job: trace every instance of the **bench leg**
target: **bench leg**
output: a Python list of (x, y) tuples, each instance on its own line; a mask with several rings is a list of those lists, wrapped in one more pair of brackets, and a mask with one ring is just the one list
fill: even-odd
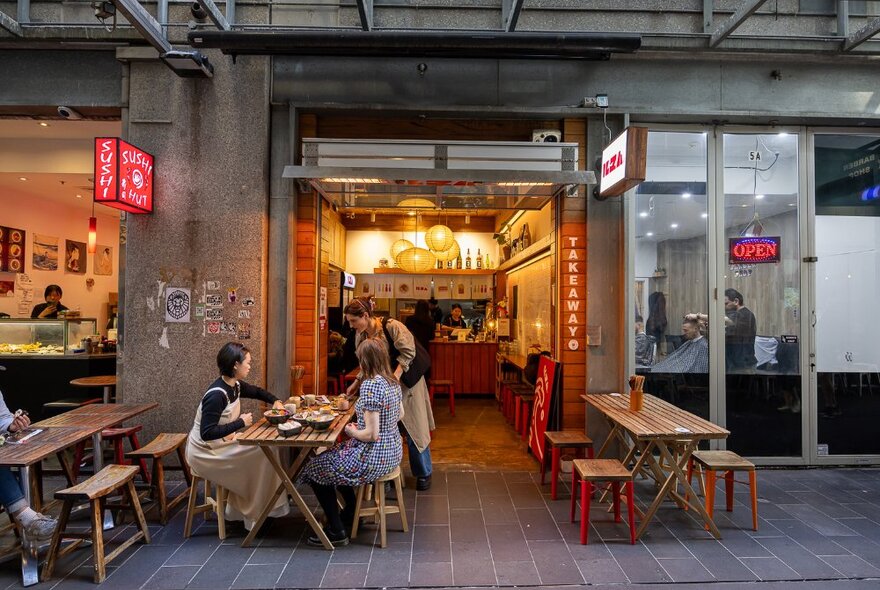
[(582, 478), (580, 482), (581, 505), (580, 543), (584, 545), (588, 543), (588, 532), (590, 520), (590, 500), (592, 493), (592, 483)]
[(192, 528), (192, 523), (195, 513), (198, 489), (198, 483), (201, 478), (195, 478), (190, 482), (189, 497), (187, 507), (187, 511), (185, 519), (184, 538), (188, 538), (191, 536)]
[[(150, 485), (150, 474), (147, 463), (146, 458), (139, 458), (140, 474), (144, 482)], [(133, 451), (141, 448), (136, 433), (132, 433), (129, 437), (129, 443)]]
[(365, 490), (367, 486), (366, 484), (358, 487), (356, 494), (355, 513), (350, 535), (350, 539), (355, 539), (357, 535), (360, 521), (360, 512), (364, 497)]
[(575, 522), (576, 504), (578, 492), (578, 487), (579, 481), (578, 474), (576, 469), (572, 469), (571, 490), (570, 522)]
[(614, 481), (612, 484), (613, 501), (614, 517), (615, 522), (621, 522), (620, 499), (620, 482)]
[(753, 530), (757, 531), (758, 529), (757, 493), (756, 476), (756, 471), (752, 470), (749, 473), (749, 480), (752, 514), (753, 526)]
[(634, 484), (631, 480), (625, 483), (627, 506), (627, 513), (630, 530), (631, 544), (635, 544), (636, 540), (635, 535), (636, 530), (635, 525), (635, 519), (634, 512), (635, 514), (634, 499)]
[(733, 511), (734, 495), (734, 471), (727, 471), (725, 474), (725, 487), (726, 505), (726, 509), (729, 513)]
[(552, 447), (551, 468), (551, 500), (557, 500), (557, 493), (558, 481), (560, 466), (561, 448), (556, 446)]
[(146, 523), (145, 517), (139, 502), (136, 489), (133, 481), (129, 480), (127, 484), (126, 491), (132, 505), (138, 527), (143, 534), (144, 543), (149, 544), (151, 541), (149, 530)]
[[(705, 487), (706, 509), (708, 516), (713, 519), (715, 493), (716, 487), (716, 475), (715, 471), (708, 469), (704, 470), (705, 476)], [(709, 526), (707, 522), (705, 529), (709, 531)]]
[(100, 499), (91, 500), (91, 535), (94, 565), (94, 582), (98, 584), (102, 583), (106, 577), (106, 573), (105, 556), (103, 540), (103, 511)]
[(73, 500), (64, 500), (56, 529), (53, 535), (47, 557), (47, 561), (43, 570), (43, 581), (51, 579), (57, 560), (61, 542), (62, 534), (66, 528), (73, 505)]

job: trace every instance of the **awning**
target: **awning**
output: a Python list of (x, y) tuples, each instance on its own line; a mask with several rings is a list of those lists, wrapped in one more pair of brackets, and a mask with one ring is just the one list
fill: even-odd
[(405, 207), (411, 209), (540, 209), (553, 197), (560, 194), (569, 197), (578, 197), (577, 186), (596, 183), (593, 171), (577, 171), (578, 145), (573, 143), (489, 142), (452, 141), (350, 140), (303, 139), (303, 166), (285, 166), (283, 177), (296, 179), (316, 190), (339, 208), (378, 209)]

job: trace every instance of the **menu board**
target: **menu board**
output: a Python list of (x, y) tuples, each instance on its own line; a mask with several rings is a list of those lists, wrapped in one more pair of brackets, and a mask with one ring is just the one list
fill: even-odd
[(373, 280), (376, 282), (374, 295), (378, 298), (394, 298), (394, 287), (395, 283), (394, 279), (394, 275), (374, 275)]
[(25, 241), (26, 233), (24, 230), (0, 226), (0, 272), (14, 272), (19, 273), (24, 271)]
[(360, 297), (365, 297), (374, 296), (376, 293), (375, 289), (377, 276), (370, 274), (363, 275), (358, 275), (357, 278), (355, 290), (355, 296)]
[(394, 286), (394, 298), (413, 298), (414, 294), (413, 277), (408, 275), (395, 275)]
[(413, 277), (413, 297), (416, 299), (428, 299), (431, 295), (431, 277), (429, 276), (417, 275)]
[(452, 288), (452, 298), (458, 300), (471, 299), (471, 281), (470, 277), (466, 277), (456, 276), (454, 280)]

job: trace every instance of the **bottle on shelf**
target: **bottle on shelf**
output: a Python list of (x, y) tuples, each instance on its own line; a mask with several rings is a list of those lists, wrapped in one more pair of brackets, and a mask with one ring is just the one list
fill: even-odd
[(478, 250), (475, 261), (476, 263), (476, 269), (482, 269), (483, 265), (482, 261), (482, 257), (481, 252), (479, 247)]
[(465, 262), (465, 269), (471, 269), (472, 263), (471, 255), (470, 254), (470, 250), (468, 247)]
[(438, 259), (436, 263), (436, 268), (439, 269), (443, 269), (444, 267), (443, 261)]
[(459, 253), (456, 259), (456, 263), (455, 268), (458, 269), (462, 269), (462, 258), (460, 254), (461, 253)]
[(492, 267), (492, 263), (489, 255), (488, 252), (485, 256), (484, 268), (489, 269), (493, 268)]
[(453, 269), (454, 267), (455, 261), (451, 258), (447, 260), (446, 267), (448, 269)]

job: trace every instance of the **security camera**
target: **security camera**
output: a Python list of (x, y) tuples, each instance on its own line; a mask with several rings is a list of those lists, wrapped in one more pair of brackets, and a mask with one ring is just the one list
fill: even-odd
[(62, 105), (57, 107), (58, 114), (62, 117), (68, 120), (79, 120), (83, 119), (83, 115), (79, 112), (73, 108), (66, 106)]
[(194, 19), (201, 22), (206, 20), (208, 16), (207, 12), (204, 9), (198, 2), (193, 2), (190, 7), (190, 12)]

